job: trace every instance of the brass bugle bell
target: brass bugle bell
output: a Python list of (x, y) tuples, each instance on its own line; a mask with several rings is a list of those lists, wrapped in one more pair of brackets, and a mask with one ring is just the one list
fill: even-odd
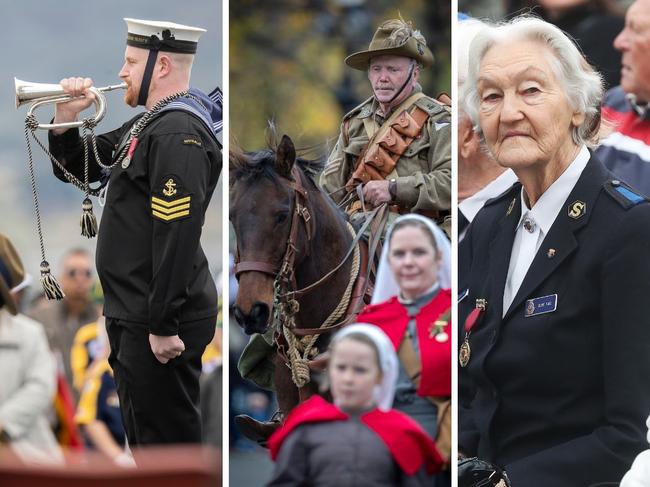
[[(65, 92), (60, 84), (37, 83), (24, 81), (15, 78), (16, 109), (26, 103), (33, 103), (28, 111), (27, 116), (31, 116), (34, 110), (40, 106), (48, 104), (54, 104), (71, 100), (73, 98)], [(93, 118), (95, 124), (99, 123), (103, 118), (106, 112), (106, 99), (103, 93), (106, 92), (119, 89), (127, 89), (127, 83), (122, 83), (103, 87), (92, 87), (88, 89), (95, 95), (94, 103), (96, 108), (96, 112)], [(38, 129), (49, 130), (59, 128), (72, 128), (79, 127), (83, 124), (83, 120), (63, 123), (39, 124)]]

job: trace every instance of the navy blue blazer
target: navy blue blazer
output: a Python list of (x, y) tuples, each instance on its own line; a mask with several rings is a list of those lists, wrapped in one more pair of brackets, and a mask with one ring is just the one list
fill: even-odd
[[(473, 310), (477, 299), (487, 299), (486, 311), (469, 336), (471, 358), (460, 374), (460, 421), (459, 450), (504, 467), (514, 487), (575, 487), (620, 480), (638, 452), (647, 447), (645, 420), (650, 412), (650, 206), (647, 199), (614, 177), (593, 154), (544, 240), (512, 304), (502, 319), (503, 293), (517, 224), (521, 215), (519, 182), (499, 197), (487, 203), (474, 220), (460, 250), (461, 286), (470, 290), (458, 306), (461, 321)], [(461, 341), (464, 331), (460, 321)]]

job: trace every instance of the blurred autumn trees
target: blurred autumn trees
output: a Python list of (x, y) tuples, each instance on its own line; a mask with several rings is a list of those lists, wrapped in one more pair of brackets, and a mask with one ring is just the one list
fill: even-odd
[(265, 130), (270, 119), (274, 121), (280, 133), (288, 133), (299, 147), (313, 147), (320, 156), (327, 152), (335, 140), (342, 115), (371, 95), (366, 73), (348, 68), (343, 61), (348, 54), (366, 49), (377, 26), (384, 20), (401, 15), (423, 33), (436, 59), (435, 65), (422, 73), (421, 82), (426, 93), (431, 95), (450, 90), (450, 63), (451, 11), (450, 0), (305, 0), (230, 1), (230, 59), (229, 88), (231, 140), (246, 150), (259, 149), (266, 144)]

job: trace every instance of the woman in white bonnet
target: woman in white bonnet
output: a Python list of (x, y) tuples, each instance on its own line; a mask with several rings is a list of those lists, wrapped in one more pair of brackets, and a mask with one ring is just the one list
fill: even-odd
[[(449, 459), (451, 444), (451, 297), (450, 244), (443, 232), (430, 220), (419, 215), (411, 214), (399, 217), (388, 231), (382, 253), (372, 305), (366, 307), (358, 317), (359, 321), (371, 323), (384, 331), (388, 336), (399, 358), (399, 372), (394, 403), (394, 407), (414, 418), (437, 443), (442, 454)], [(438, 485), (450, 485), (450, 479), (446, 471), (440, 477)]]

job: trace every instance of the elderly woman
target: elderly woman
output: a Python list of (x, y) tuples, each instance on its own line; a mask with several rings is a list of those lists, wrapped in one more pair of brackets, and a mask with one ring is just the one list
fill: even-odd
[[(650, 324), (644, 304), (650, 293), (650, 210), (647, 199), (608, 171), (589, 149), (599, 131), (602, 82), (567, 36), (552, 25), (533, 18), (519, 18), (507, 24), (482, 30), (470, 48), (470, 71), (461, 96), (480, 136), (497, 163), (513, 169), (521, 182), (485, 205), (470, 227), (461, 259), (468, 263), (468, 276), (460, 276), (467, 289), (460, 289), (459, 315), (464, 318), (459, 355), (461, 383), (469, 380), (471, 387), (461, 387), (459, 453), (490, 463), (498, 473), (503, 469), (514, 487), (572, 487), (619, 481), (645, 443), (644, 419), (650, 409), (650, 389), (646, 383), (650, 372)], [(472, 485), (472, 461), (463, 461), (459, 485)], [(486, 464), (476, 461), (477, 478)]]

